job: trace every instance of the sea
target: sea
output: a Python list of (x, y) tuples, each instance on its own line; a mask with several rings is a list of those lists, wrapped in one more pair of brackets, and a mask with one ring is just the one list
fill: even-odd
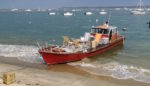
[[(38, 52), (38, 48), (37, 43), (41, 46), (46, 46), (46, 44), (53, 44), (62, 45), (62, 36), (68, 36), (70, 39), (75, 38), (79, 38), (84, 35), (85, 32), (90, 32), (92, 27), (102, 24), (104, 22), (109, 21), (110, 24), (118, 27), (119, 34), (125, 36), (125, 40), (123, 45), (119, 46), (108, 51), (102, 54), (95, 56), (91, 58), (84, 59), (80, 61), (68, 63), (66, 65), (74, 66), (91, 74), (107, 76), (119, 79), (132, 79), (139, 82), (150, 83), (150, 29), (147, 24), (150, 20), (150, 12), (147, 10), (145, 15), (137, 16), (131, 14), (130, 9), (126, 9), (120, 8), (121, 9), (111, 8), (62, 8), (58, 9), (54, 9), (50, 11), (40, 11), (32, 10), (31, 12), (27, 12), (22, 10), (12, 12), (10, 9), (0, 9), (0, 57), (6, 58), (17, 59), (24, 62), (29, 63), (34, 63), (42, 65), (46, 65), (41, 57)], [(64, 16), (63, 13), (65, 12), (71, 12), (74, 14), (71, 16)], [(108, 14), (102, 15), (98, 13), (102, 10), (105, 10)], [(94, 14), (88, 16), (83, 14), (89, 11)], [(55, 12), (57, 15), (49, 15), (50, 12)], [(126, 31), (121, 30), (126, 27)]]

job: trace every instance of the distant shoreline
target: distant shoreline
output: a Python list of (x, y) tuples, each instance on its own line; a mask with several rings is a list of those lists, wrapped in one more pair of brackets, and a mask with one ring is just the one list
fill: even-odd
[[(124, 7), (129, 8), (134, 8), (138, 6), (94, 6), (96, 7), (88, 6), (80, 6), (78, 7), (66, 7), (52, 8), (40, 8), (42, 9), (57, 9), (70, 8), (74, 9), (77, 8), (83, 9), (86, 8), (126, 8)], [(14, 8), (0, 8), (0, 10), (7, 10), (12, 9)], [(17, 9), (23, 10), (28, 8), (19, 8)], [(33, 10), (39, 9), (39, 8), (29, 8)], [(146, 8), (150, 7), (148, 4), (147, 6), (143, 6)], [(16, 8), (18, 7), (14, 7)]]
[[(98, 6), (94, 7), (82, 6), (80, 7), (61, 7), (64, 8), (123, 8), (125, 7), (130, 8), (134, 8), (138, 6), (108, 6), (96, 7)], [(150, 7), (150, 6), (146, 5), (148, 6), (143, 6), (146, 7)]]

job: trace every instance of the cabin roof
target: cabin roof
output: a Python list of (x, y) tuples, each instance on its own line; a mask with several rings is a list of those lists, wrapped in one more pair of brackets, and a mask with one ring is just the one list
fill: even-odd
[(101, 26), (97, 26), (94, 28), (92, 29), (116, 29), (118, 27), (113, 26), (109, 26), (99, 25)]
[(107, 28), (103, 25), (99, 25), (101, 26), (97, 26), (95, 27), (101, 29), (105, 29)]

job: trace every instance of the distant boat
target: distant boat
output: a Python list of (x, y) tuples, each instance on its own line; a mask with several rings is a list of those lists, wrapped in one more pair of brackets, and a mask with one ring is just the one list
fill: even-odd
[(72, 12), (75, 12), (76, 10), (77, 9), (72, 9)]
[(56, 15), (56, 13), (54, 12), (50, 12), (49, 15)]
[(74, 14), (70, 12), (66, 12), (65, 14), (64, 12), (64, 16), (72, 16)]
[(124, 7), (124, 10), (128, 10), (128, 8), (126, 7)]
[(88, 15), (92, 15), (94, 13), (90, 12), (86, 12), (83, 14)]
[(13, 9), (11, 9), (12, 12), (17, 11), (19, 10), (16, 8)]
[(115, 8), (115, 10), (121, 10), (121, 8)]
[(144, 15), (146, 13), (142, 6), (142, 0), (139, 0), (138, 7), (130, 12), (134, 15)]
[(103, 8), (100, 13), (99, 11), (99, 14), (103, 15), (107, 14), (107, 13)]
[(129, 11), (133, 11), (134, 10), (130, 8)]
[(24, 10), (27, 12), (31, 12), (33, 10), (29, 9)]
[(53, 9), (48, 9), (48, 11), (51, 11)]

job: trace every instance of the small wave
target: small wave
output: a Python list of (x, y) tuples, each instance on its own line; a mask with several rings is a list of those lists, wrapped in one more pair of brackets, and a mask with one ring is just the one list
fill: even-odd
[(75, 66), (88, 67), (96, 68), (96, 66), (94, 66), (94, 65), (83, 62), (82, 63), (78, 62), (73, 62), (75, 63), (67, 63), (70, 65)]
[(22, 61), (33, 63), (43, 63), (43, 61), (39, 54), (38, 53), (38, 48), (35, 46), (20, 45), (8, 45), (0, 44), (0, 56), (7, 57), (13, 57), (17, 58)]
[(131, 65), (124, 65), (117, 62), (112, 62), (104, 64), (96, 63), (95, 62), (93, 63), (77, 62), (72, 62), (74, 63), (69, 63), (69, 65), (75, 66), (79, 66), (79, 68), (83, 69), (83, 70), (88, 72), (92, 74), (99, 75), (110, 76), (114, 78), (121, 79), (133, 79), (137, 81), (148, 83), (150, 83), (150, 70), (148, 69), (139, 68)]
[(134, 54), (129, 54), (128, 52), (128, 54), (123, 52), (119, 52), (118, 55), (120, 55), (130, 57), (136, 57), (134, 58), (140, 57)]

